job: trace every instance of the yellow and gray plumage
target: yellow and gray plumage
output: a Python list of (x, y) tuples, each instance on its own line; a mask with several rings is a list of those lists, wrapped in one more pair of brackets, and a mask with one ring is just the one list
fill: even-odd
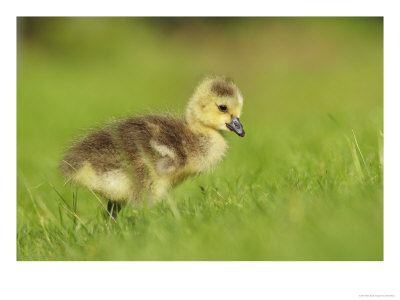
[(226, 142), (220, 131), (229, 129), (241, 136), (245, 135), (239, 120), (243, 102), (242, 95), (234, 83), (221, 77), (213, 77), (204, 79), (198, 86), (188, 104), (185, 119), (167, 115), (148, 115), (133, 117), (117, 121), (89, 134), (81, 140), (70, 147), (61, 163), (62, 173), (71, 181), (77, 183), (103, 195), (111, 201), (122, 202), (132, 201), (137, 203), (141, 198), (142, 193), (146, 193), (152, 201), (162, 198), (170, 188), (191, 174), (201, 173), (213, 166), (223, 157), (227, 147)]

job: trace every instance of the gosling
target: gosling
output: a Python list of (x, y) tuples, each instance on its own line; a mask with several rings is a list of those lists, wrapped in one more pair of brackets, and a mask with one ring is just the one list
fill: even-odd
[(94, 192), (98, 193), (108, 199), (108, 210), (114, 209), (114, 205), (120, 209), (121, 204), (132, 203), (139, 203), (144, 199), (149, 203), (153, 203), (165, 196), (170, 188), (174, 186), (190, 175), (198, 174), (208, 170), (217, 164), (223, 157), (227, 148), (227, 143), (220, 131), (231, 130), (243, 138), (245, 133), (239, 120), (243, 104), (243, 98), (240, 91), (233, 82), (222, 77), (215, 76), (206, 78), (198, 85), (188, 103), (185, 118), (177, 118), (170, 115), (148, 115), (132, 117), (123, 120), (115, 121), (100, 129), (92, 132), (69, 148), (60, 165), (63, 174), (69, 181), (83, 186)]

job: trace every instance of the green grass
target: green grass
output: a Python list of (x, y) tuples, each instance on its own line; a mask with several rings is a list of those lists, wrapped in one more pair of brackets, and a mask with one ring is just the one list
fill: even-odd
[[(65, 19), (36, 20), (33, 32), (20, 31), (18, 45), (17, 132), (17, 260), (383, 260), (383, 67), (382, 18), (289, 18), (222, 20), (183, 19), (174, 23), (152, 19)], [(247, 135), (243, 138), (227, 132), (230, 148), (223, 162), (212, 172), (189, 179), (172, 191), (168, 199), (150, 208), (123, 209), (115, 222), (108, 218), (95, 196), (83, 188), (67, 185), (56, 167), (66, 146), (88, 129), (113, 118), (152, 111), (174, 111), (182, 113), (187, 100), (200, 77), (210, 72), (232, 76), (241, 89), (245, 100), (242, 122)]]

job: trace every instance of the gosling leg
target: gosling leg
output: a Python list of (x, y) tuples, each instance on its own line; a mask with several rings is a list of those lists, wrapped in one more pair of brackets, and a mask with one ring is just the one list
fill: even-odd
[(121, 203), (114, 201), (109, 200), (107, 205), (107, 209), (108, 213), (112, 215), (115, 219), (117, 216), (117, 215), (121, 209)]

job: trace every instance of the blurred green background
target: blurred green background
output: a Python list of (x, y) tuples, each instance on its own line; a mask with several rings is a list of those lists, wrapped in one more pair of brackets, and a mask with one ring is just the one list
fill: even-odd
[[(18, 37), (17, 74), (17, 260), (383, 260), (383, 18), (17, 18)], [(198, 81), (209, 73), (226, 75), (234, 79), (244, 95), (244, 110), (241, 119), (247, 136), (243, 139), (227, 132), (230, 148), (225, 159), (213, 172), (189, 179), (171, 192), (170, 198), (151, 208), (124, 209), (115, 224), (105, 217), (103, 210), (94, 196), (82, 188), (66, 185), (58, 169), (58, 163), (66, 147), (89, 129), (114, 119), (139, 113), (171, 111), (183, 114), (186, 103)]]

